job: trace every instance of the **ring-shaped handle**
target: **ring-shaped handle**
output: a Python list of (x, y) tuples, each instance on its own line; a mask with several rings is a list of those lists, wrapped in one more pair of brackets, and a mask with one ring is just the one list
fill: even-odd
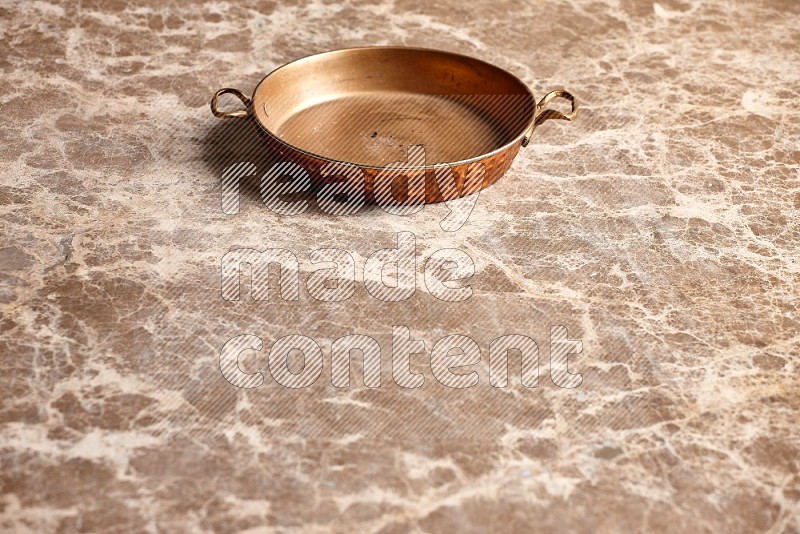
[[(238, 90), (233, 88), (222, 88), (216, 92), (213, 96), (210, 104), (212, 113), (219, 118), (243, 118), (248, 116), (251, 103), (250, 99), (248, 97)], [(218, 98), (224, 94), (232, 94), (241, 100), (247, 109), (243, 109), (232, 111), (223, 111), (218, 108)]]
[[(533, 122), (530, 128), (523, 138), (522, 143), (522, 147), (527, 146), (534, 131), (539, 125), (548, 120), (555, 119), (571, 121), (577, 116), (578, 106), (577, 101), (573, 95), (567, 91), (563, 90), (555, 90), (548, 93), (537, 103)], [(559, 111), (551, 109), (544, 109), (554, 98), (563, 98), (571, 102), (571, 108), (570, 112), (565, 114)]]

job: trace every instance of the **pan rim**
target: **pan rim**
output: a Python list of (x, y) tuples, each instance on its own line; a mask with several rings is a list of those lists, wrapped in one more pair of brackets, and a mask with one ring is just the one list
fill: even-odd
[[(445, 167), (451, 167), (474, 164), (507, 151), (516, 145), (520, 144), (536, 119), (536, 101), (535, 96), (529, 87), (516, 75), (500, 67), (482, 59), (467, 55), (433, 48), (400, 46), (387, 46), (377, 45), (342, 48), (306, 55), (279, 66), (268, 73), (257, 84), (250, 99), (250, 114), (260, 129), (274, 141), (290, 150), (297, 152), (307, 157), (313, 158), (328, 163), (378, 171), (389, 168), (399, 171), (410, 171), (433, 170)], [(392, 163), (385, 165), (362, 164), (350, 161), (341, 160), (325, 156), (303, 149), (285, 141), (263, 124), (255, 110), (255, 98), (262, 86), (268, 78), (282, 69), (306, 60), (323, 56), (361, 50), (377, 50), (394, 50), (415, 51), (445, 55), (480, 63), (499, 71), (508, 76), (522, 88), (530, 99), (533, 110), (531, 121), (510, 141), (500, 147), (488, 152), (462, 160), (426, 165), (411, 165), (403, 166), (402, 162)]]

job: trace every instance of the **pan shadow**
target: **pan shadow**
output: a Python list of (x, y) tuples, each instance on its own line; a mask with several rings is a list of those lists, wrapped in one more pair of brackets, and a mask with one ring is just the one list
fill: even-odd
[[(306, 200), (308, 207), (302, 214), (329, 218), (340, 218), (343, 214), (332, 214), (320, 208), (318, 201), (318, 193), (321, 186), (313, 180), (308, 191), (293, 193), (281, 193), (291, 179), (286, 177), (262, 187), (261, 179), (274, 165), (286, 162), (263, 138), (259, 127), (250, 120), (234, 119), (222, 119), (212, 125), (201, 140), (202, 148), (202, 162), (219, 181), (222, 188), (226, 171), (234, 164), (254, 165), (254, 172), (241, 173), (237, 179), (239, 195), (257, 203), (261, 209), (270, 209), (262, 203), (264, 198), (275, 197), (287, 202)], [(366, 203), (348, 217), (368, 216), (376, 211), (383, 212), (379, 205)]]

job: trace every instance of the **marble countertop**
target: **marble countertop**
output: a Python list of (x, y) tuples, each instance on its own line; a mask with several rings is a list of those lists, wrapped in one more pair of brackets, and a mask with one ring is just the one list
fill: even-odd
[[(206, 531), (345, 532), (800, 532), (800, 377), (800, 3), (793, 0), (600, 0), (324, 2), (51, 2), (0, 3), (0, 207), (3, 227), (0, 248), (0, 530), (41, 532)], [(278, 215), (261, 204), (257, 191), (243, 188), (238, 214), (221, 208), (222, 174), (232, 163), (251, 163), (260, 175), (268, 164), (252, 128), (212, 118), (208, 103), (214, 91), (229, 85), (249, 93), (267, 72), (295, 58), (336, 48), (388, 44), (440, 48), (482, 58), (517, 75), (539, 96), (559, 86), (573, 91), (583, 106), (576, 122), (543, 124), (501, 181), (481, 193), (466, 225), (449, 233), (439, 225), (450, 211), (441, 203), (404, 218), (371, 206), (349, 216), (330, 216), (313, 203), (299, 216)], [(230, 249), (285, 249), (299, 258), (299, 299), (226, 301), (220, 294), (221, 260)], [(400, 232), (415, 234), (416, 293), (400, 303), (375, 300), (364, 287), (363, 265), (373, 252), (395, 245)], [(269, 347), (285, 335), (305, 335), (320, 347), (324, 362), (319, 380), (303, 390), (280, 386), (267, 371)], [(455, 333), (472, 338), (481, 352), (477, 386), (466, 389), (446, 388), (433, 374), (428, 360), (436, 342)], [(372, 337), (381, 347), (381, 386), (366, 388), (355, 357), (348, 388), (331, 385), (332, 343), (349, 333)], [(423, 283), (426, 259), (444, 249), (458, 249), (474, 261), (470, 299), (445, 303)], [(507, 388), (490, 385), (489, 350), (492, 340), (511, 333), (529, 337), (539, 346), (538, 388), (521, 386), (519, 359), (511, 358)], [(356, 265), (353, 297), (334, 303), (313, 297), (314, 250), (347, 250)], [(244, 352), (238, 364), (248, 374), (264, 371), (264, 385), (244, 390), (229, 384), (220, 371), (220, 353), (229, 340), (245, 334), (264, 347)], [(424, 342), (425, 353), (410, 358), (425, 384), (410, 390), (392, 380), (393, 326)], [(579, 387), (559, 388), (550, 373), (556, 326), (583, 350), (569, 356), (570, 372), (582, 375)], [(303, 368), (295, 352), (288, 371)]]

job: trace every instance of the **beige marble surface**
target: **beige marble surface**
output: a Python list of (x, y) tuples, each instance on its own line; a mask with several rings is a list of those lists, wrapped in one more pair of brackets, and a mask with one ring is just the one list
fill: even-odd
[[(799, 529), (800, 193), (800, 3), (795, 1), (561, 0), (426, 3), (404, 0), (357, 2), (65, 2), (0, 2), (0, 208), (2, 215), (0, 310), (0, 530), (41, 532), (208, 531), (345, 532), (795, 532)], [(266, 71), (314, 52), (367, 44), (395, 44), (452, 50), (485, 59), (518, 75), (538, 95), (560, 86), (574, 91), (583, 105), (578, 122), (543, 125), (504, 178), (481, 195), (467, 225), (453, 233), (440, 229), (447, 207), (437, 204), (407, 218), (368, 208), (348, 218), (327, 215), (314, 206), (294, 218), (274, 214), (247, 193), (236, 216), (220, 210), (221, 171), (238, 160), (266, 167), (252, 130), (214, 120), (207, 105), (214, 90), (229, 85), (250, 92)], [(370, 252), (391, 245), (400, 230), (416, 234), (419, 278), (423, 259), (438, 249), (458, 248), (474, 259), (473, 296), (463, 303), (440, 302), (420, 283), (412, 299), (382, 303), (366, 294), (360, 274)], [(224, 342), (246, 332), (260, 336), (266, 349), (287, 333), (308, 335), (321, 346), (326, 360), (321, 380), (305, 390), (287, 390), (270, 379), (257, 389), (238, 390), (224, 380), (217, 365)], [(227, 302), (220, 297), (220, 259), (232, 247), (287, 248), (299, 256), (302, 282), (299, 301)], [(488, 385), (488, 345), (498, 335), (529, 335), (542, 349), (539, 388), (522, 388), (512, 365), (512, 385), (502, 390)], [(437, 383), (425, 361), (435, 342), (448, 334), (469, 334), (483, 351), (479, 385), (463, 391)], [(349, 389), (330, 385), (330, 350), (333, 339), (352, 333), (371, 335), (383, 348), (382, 388), (365, 388), (356, 365)], [(305, 289), (311, 250), (345, 248), (356, 259), (358, 284), (353, 298), (340, 303), (317, 302)], [(427, 348), (413, 365), (426, 376), (423, 388), (407, 390), (392, 383), (389, 363), (392, 325), (405, 325)], [(569, 362), (584, 378), (578, 389), (558, 389), (548, 377), (549, 329), (563, 324), (584, 349)], [(242, 360), (249, 370), (265, 369), (264, 351)]]

